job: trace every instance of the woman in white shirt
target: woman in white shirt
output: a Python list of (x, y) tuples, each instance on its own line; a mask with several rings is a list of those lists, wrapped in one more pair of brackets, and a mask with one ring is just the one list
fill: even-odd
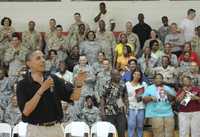
[(135, 129), (137, 129), (137, 137), (142, 137), (143, 135), (144, 117), (144, 113), (145, 107), (142, 101), (142, 95), (144, 91), (147, 86), (147, 85), (142, 79), (143, 74), (142, 74), (141, 70), (135, 70), (132, 74), (132, 80), (128, 82), (126, 82), (126, 86), (128, 97), (128, 104), (129, 102), (128, 111), (128, 137), (135, 137)]

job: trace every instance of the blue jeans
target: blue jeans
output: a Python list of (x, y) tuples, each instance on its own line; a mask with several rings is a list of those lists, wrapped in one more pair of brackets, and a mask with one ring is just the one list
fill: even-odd
[(140, 110), (133, 109), (129, 109), (128, 112), (128, 137), (135, 137), (135, 131), (137, 128), (137, 137), (143, 137), (143, 133), (144, 119), (144, 109), (138, 109)]

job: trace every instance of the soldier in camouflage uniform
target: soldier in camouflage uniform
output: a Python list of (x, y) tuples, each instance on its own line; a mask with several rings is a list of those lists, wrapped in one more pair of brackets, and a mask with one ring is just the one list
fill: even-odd
[(126, 24), (126, 33), (128, 41), (129, 44), (133, 45), (134, 49), (134, 55), (139, 55), (141, 49), (140, 44), (139, 38), (138, 35), (132, 32), (133, 25), (132, 24), (129, 20)]
[(123, 100), (125, 93), (124, 89), (124, 85), (121, 85), (120, 82), (120, 77), (121, 79), (120, 72), (117, 70), (112, 70), (111, 75), (111, 80), (110, 80), (105, 84), (103, 93), (101, 97), (101, 113), (103, 120), (110, 122), (116, 127), (118, 134), (119, 137), (125, 137), (126, 122), (125, 113), (125, 103)]
[(68, 49), (67, 44), (66, 37), (65, 37), (62, 35), (63, 29), (61, 25), (57, 25), (56, 28), (56, 35), (57, 36), (53, 37), (49, 40), (50, 42), (48, 46), (48, 51), (52, 49), (56, 50), (58, 54), (58, 58), (60, 61), (65, 60), (65, 59), (67, 56), (67, 52), (66, 52)]
[(57, 36), (56, 35), (56, 20), (53, 18), (52, 17), (49, 21), (49, 31), (45, 33), (45, 38), (44, 36), (46, 46), (45, 47), (45, 53), (47, 53), (48, 47), (49, 44), (50, 46), (50, 41), (52, 38), (53, 37)]
[(28, 30), (22, 33), (22, 45), (31, 51), (38, 49), (41, 49), (41, 46), (42, 38), (40, 34), (40, 33), (35, 30), (35, 22), (33, 21), (29, 21), (28, 26)]
[(101, 120), (100, 116), (100, 112), (98, 108), (94, 106), (92, 99), (92, 96), (86, 96), (85, 100), (86, 102), (86, 103), (84, 107), (81, 111), (81, 120), (82, 120), (86, 123), (91, 127), (93, 123), (94, 124), (96, 122)]
[(103, 88), (107, 81), (109, 81), (111, 78), (111, 74), (110, 76), (111, 72), (111, 65), (108, 59), (107, 61), (106, 58), (103, 62), (102, 66), (103, 68), (97, 75), (96, 79), (95, 90), (95, 95), (98, 103), (100, 103), (100, 98), (102, 95), (104, 90)]
[(5, 51), (9, 46), (9, 42), (11, 41), (12, 37), (12, 33), (16, 31), (15, 30), (11, 25), (12, 25), (12, 22), (10, 18), (6, 17), (4, 17), (1, 21), (1, 25), (3, 26), (0, 30), (0, 63), (1, 63), (0, 65), (2, 65), (4, 60), (4, 55)]
[(95, 40), (95, 38), (96, 36), (94, 31), (89, 31), (86, 36), (87, 40), (88, 41), (85, 41), (81, 43), (80, 42), (79, 48), (80, 46), (80, 54), (84, 54), (86, 55), (88, 60), (88, 64), (90, 64), (90, 65), (96, 62), (97, 62), (97, 56), (100, 51), (102, 51), (102, 48), (98, 41)]
[(98, 55), (97, 59), (98, 57), (98, 62), (93, 63), (92, 66), (93, 70), (95, 75), (97, 76), (97, 75), (101, 70), (102, 72), (103, 66), (103, 62), (106, 57), (105, 56), (104, 52), (99, 52)]
[(9, 63), (9, 69), (8, 73), (9, 77), (15, 77), (19, 74), (18, 73), (24, 65), (25, 63), (24, 64), (26, 54), (29, 52), (25, 47), (21, 46), (21, 44), (19, 38), (16, 34), (17, 33), (13, 33), (12, 38), (12, 40), (10, 44), (11, 44), (9, 48), (6, 50), (4, 60), (8, 65)]
[(5, 77), (5, 73), (4, 69), (0, 69), (0, 107), (3, 109), (7, 109), (5, 108), (9, 105), (10, 101), (10, 98), (12, 94), (11, 82), (9, 78)]
[(116, 40), (115, 37), (111, 31), (107, 31), (106, 28), (106, 26), (104, 20), (101, 20), (98, 22), (99, 26), (99, 31), (97, 31), (96, 36), (97, 41), (99, 42), (102, 47), (102, 50), (105, 54), (106, 58), (108, 58), (112, 63), (113, 59), (114, 53), (114, 48), (116, 44)]
[(74, 16), (75, 23), (73, 23), (70, 27), (68, 31), (70, 33), (67, 35), (73, 35), (78, 33), (79, 31), (79, 26), (80, 24), (84, 24), (85, 26), (85, 31), (88, 32), (90, 30), (89, 25), (85, 23), (81, 20), (81, 16), (80, 13), (75, 13)]
[(18, 107), (17, 102), (16, 95), (13, 95), (12, 98), (11, 103), (6, 109), (4, 117), (4, 121), (7, 123), (9, 123), (9, 124), (14, 126), (15, 125), (19, 123), (21, 119), (21, 113)]
[(79, 64), (74, 67), (74, 71), (73, 72), (74, 80), (76, 76), (81, 72), (85, 72), (86, 74), (86, 78), (84, 82), (84, 85), (82, 86), (81, 93), (79, 101), (79, 107), (82, 108), (83, 108), (84, 104), (84, 100), (87, 95), (89, 95), (93, 96), (94, 94), (94, 89), (95, 77), (92, 67), (86, 64), (87, 62), (87, 57), (85, 55), (81, 55), (79, 59)]
[(0, 106), (0, 122), (3, 123), (4, 111)]
[(67, 42), (69, 50), (69, 53), (73, 48), (73, 47), (78, 45), (86, 39), (86, 34), (87, 34), (85, 26), (85, 24), (79, 24), (78, 27), (78, 32), (76, 32), (68, 34), (67, 38)]

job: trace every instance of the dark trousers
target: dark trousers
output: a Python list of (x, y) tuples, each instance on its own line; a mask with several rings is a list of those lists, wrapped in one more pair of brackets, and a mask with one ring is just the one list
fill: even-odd
[[(125, 132), (126, 128), (127, 120), (125, 116), (125, 114), (124, 114), (120, 113), (122, 114), (112, 115), (107, 115), (105, 121), (107, 121), (113, 124), (116, 128), (118, 133), (118, 137), (125, 137)], [(109, 137), (111, 137), (113, 136), (109, 134)]]

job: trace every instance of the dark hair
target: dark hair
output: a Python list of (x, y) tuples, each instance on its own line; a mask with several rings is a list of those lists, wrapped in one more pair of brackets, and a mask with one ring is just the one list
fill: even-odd
[(189, 14), (194, 13), (197, 11), (193, 9), (189, 9), (187, 12), (187, 15), (191, 15)]
[(81, 26), (86, 26), (84, 25), (86, 24), (82, 23), (78, 25), (79, 29)]
[(105, 6), (107, 5), (103, 2), (102, 2), (98, 5), (102, 5)]
[(154, 44), (155, 43), (159, 44), (160, 43), (156, 40), (151, 40), (149, 44), (150, 49), (152, 49), (152, 48)]
[(163, 55), (162, 58), (167, 58), (170, 63), (170, 59), (169, 56), (165, 55)]
[(161, 20), (162, 18), (162, 20), (166, 18), (168, 19), (168, 17), (166, 16), (162, 16)]
[(54, 18), (50, 18), (50, 21), (52, 21), (56, 22), (56, 19)]
[(94, 31), (90, 30), (90, 31), (88, 31), (86, 35), (86, 39), (88, 40), (88, 37), (89, 33), (93, 32), (92, 33), (94, 34), (94, 40), (96, 37), (96, 35)]
[(128, 41), (128, 39), (126, 34), (122, 32), (121, 34), (120, 32), (118, 39), (121, 44), (122, 40), (121, 42), (121, 37), (123, 34), (126, 38), (126, 44)]
[(27, 66), (26, 62), (30, 61), (31, 58), (34, 52), (39, 51), (37, 50), (32, 50), (34, 51), (30, 51), (26, 54), (25, 59), (26, 68), (29, 69), (28, 64)]
[(140, 73), (140, 77), (139, 81), (140, 85), (143, 81), (143, 74), (141, 70), (137, 68), (136, 70), (131, 73), (131, 82), (134, 78), (133, 75), (135, 72), (139, 72)]
[(57, 51), (53, 49), (52, 49), (48, 51), (48, 58), (49, 58), (52, 51), (53, 53), (54, 51), (55, 55), (57, 55)]
[(30, 61), (30, 59), (32, 56), (32, 54), (36, 51), (31, 51), (27, 53), (25, 57), (25, 62)]
[(196, 31), (198, 29), (200, 29), (200, 25), (196, 27)]
[(128, 60), (128, 62), (129, 66), (131, 62), (135, 62), (136, 66), (137, 64), (137, 60), (135, 59), (132, 59)]
[(89, 98), (90, 99), (92, 100), (92, 96), (88, 95), (85, 97), (86, 102)]
[(13, 32), (12, 34), (12, 38), (15, 37), (19, 39), (20, 40), (19, 34), (17, 32)]
[(58, 24), (57, 26), (56, 24), (56, 28), (62, 28), (63, 29), (62, 25)]
[(154, 80), (157, 76), (161, 76), (162, 79), (164, 79), (163, 75), (160, 73), (156, 73), (154, 76)]
[(127, 49), (127, 53), (128, 55), (132, 53), (131, 47), (127, 45), (126, 45), (123, 47)]
[(9, 26), (11, 26), (12, 22), (12, 20), (8, 17), (4, 17), (1, 21), (1, 25), (3, 26), (4, 24), (4, 22), (7, 18), (9, 21)]
[(77, 12), (73, 14), (75, 15), (74, 16), (78, 15), (79, 17), (80, 15), (81, 14)]

